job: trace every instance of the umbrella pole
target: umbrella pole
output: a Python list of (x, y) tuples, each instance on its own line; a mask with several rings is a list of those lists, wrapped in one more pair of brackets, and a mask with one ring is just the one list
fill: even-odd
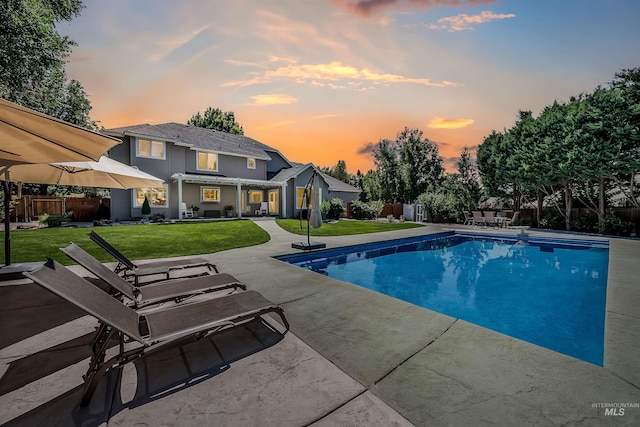
[(3, 182), (4, 198), (4, 227), (5, 239), (4, 243), (5, 251), (5, 266), (11, 265), (11, 256), (10, 251), (11, 247), (10, 232), (10, 221), (9, 223), (10, 209), (11, 185), (10, 181), (7, 180)]

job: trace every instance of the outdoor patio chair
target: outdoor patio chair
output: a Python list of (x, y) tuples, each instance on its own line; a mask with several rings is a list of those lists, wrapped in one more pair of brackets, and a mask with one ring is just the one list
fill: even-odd
[(184, 203), (180, 203), (180, 209), (184, 218), (195, 218), (195, 214), (192, 208), (187, 208), (187, 204), (183, 202)]
[(485, 225), (491, 226), (495, 226), (497, 223), (496, 216), (494, 211), (485, 211), (484, 214), (484, 221)]
[(473, 223), (473, 216), (470, 212), (466, 211), (463, 212), (464, 216), (464, 221), (463, 225), (472, 225)]
[(255, 211), (255, 215), (267, 215), (268, 213), (268, 203), (266, 202), (261, 202), (261, 204), (260, 208)]
[(177, 279), (149, 284), (143, 287), (137, 287), (122, 278), (76, 244), (72, 243), (70, 245), (60, 250), (94, 275), (111, 287), (114, 297), (124, 297), (128, 300), (128, 304), (138, 309), (151, 305), (173, 300), (177, 303), (194, 296), (213, 292), (226, 290), (230, 291), (239, 289), (246, 290), (246, 286), (231, 275), (224, 273), (188, 278)]
[(473, 226), (478, 225), (483, 225), (485, 224), (485, 220), (483, 216), (481, 211), (473, 211), (472, 214), (472, 224)]
[[(85, 384), (80, 403), (81, 407), (87, 406), (102, 376), (108, 371), (125, 365), (158, 350), (185, 342), (189, 339), (200, 339), (224, 329), (232, 328), (260, 318), (263, 323), (268, 324), (261, 316), (270, 313), (279, 315), (285, 327), (284, 335), (289, 329), (289, 324), (282, 309), (255, 291), (240, 292), (191, 304), (178, 305), (144, 314), (140, 314), (110, 296), (100, 289), (53, 260), (49, 259), (43, 266), (24, 275), (43, 287), (72, 303), (99, 320), (100, 324), (92, 346), (93, 353), (87, 373), (83, 376)], [(107, 352), (113, 345), (112, 339), (119, 341), (118, 354), (106, 360)]]
[(502, 223), (505, 227), (509, 227), (510, 226), (514, 223), (518, 221), (520, 213), (520, 211), (516, 211), (511, 218), (506, 218), (506, 219), (502, 221)]
[[(140, 264), (135, 264), (95, 232), (91, 231), (88, 235), (90, 239), (101, 247), (116, 259), (118, 263), (114, 270), (116, 273), (121, 274), (126, 280), (133, 280), (136, 286), (139, 285), (140, 278), (147, 276), (158, 275), (163, 275), (165, 280), (169, 280), (171, 271), (188, 269), (192, 268), (205, 267), (210, 271), (214, 271), (218, 273), (217, 267), (204, 258), (192, 258), (168, 261), (147, 262)], [(203, 275), (203, 272), (191, 275), (181, 277), (198, 276)]]

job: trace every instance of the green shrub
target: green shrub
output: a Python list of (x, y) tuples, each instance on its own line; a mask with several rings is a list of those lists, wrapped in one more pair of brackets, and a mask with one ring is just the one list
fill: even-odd
[(446, 222), (455, 222), (458, 217), (462, 214), (462, 207), (457, 198), (448, 194), (431, 192), (427, 192), (418, 197), (418, 202), (422, 204), (427, 215), (427, 220), (433, 222), (445, 221)]
[(375, 202), (371, 202), (367, 203), (359, 201), (352, 202), (351, 212), (352, 218), (359, 220), (366, 220), (377, 219), (378, 216), (382, 209), (377, 210), (379, 205)]
[(330, 210), (331, 205), (330, 201), (326, 200), (325, 200), (323, 201), (322, 202), (320, 208), (322, 219), (324, 220), (328, 219), (328, 215)]
[(344, 212), (344, 208), (342, 200), (338, 198), (332, 198), (329, 202), (329, 207), (327, 213), (327, 218), (330, 219), (336, 220), (340, 218)]
[(630, 236), (631, 232), (634, 231), (634, 224), (630, 222), (624, 221), (612, 214), (608, 214), (603, 217), (602, 223), (602, 228), (601, 233), (604, 234), (622, 236)]
[(50, 228), (56, 227), (60, 227), (64, 223), (69, 221), (69, 217), (66, 215), (49, 215), (45, 213), (39, 217), (39, 222), (46, 225)]
[(150, 204), (147, 197), (145, 195), (145, 198), (142, 207), (141, 213), (144, 215), (148, 215), (151, 213), (151, 209)]

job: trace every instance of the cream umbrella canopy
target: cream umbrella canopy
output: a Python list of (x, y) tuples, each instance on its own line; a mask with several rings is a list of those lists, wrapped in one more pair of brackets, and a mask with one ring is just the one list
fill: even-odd
[(159, 187), (163, 186), (163, 180), (132, 167), (107, 157), (102, 156), (98, 162), (93, 161), (49, 163), (44, 165), (38, 164), (16, 165), (12, 167), (10, 173), (12, 181), (36, 184), (46, 184), (80, 186), (118, 189), (147, 188)]

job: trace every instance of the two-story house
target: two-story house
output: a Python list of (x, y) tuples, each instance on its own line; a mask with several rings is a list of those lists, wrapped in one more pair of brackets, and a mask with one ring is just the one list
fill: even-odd
[[(266, 202), (268, 216), (297, 217), (300, 212), (304, 189), (316, 168), (312, 163), (305, 164), (293, 163), (277, 150), (248, 137), (177, 123), (168, 123), (156, 125), (143, 124), (104, 130), (105, 134), (119, 138), (124, 142), (109, 151), (109, 156), (165, 180), (164, 188), (125, 190), (111, 190), (111, 217), (115, 220), (141, 216), (141, 210), (145, 196), (150, 200), (153, 214), (164, 214), (166, 218), (183, 218), (181, 204), (198, 207), (200, 216), (224, 216), (224, 207), (233, 205), (233, 215), (237, 217), (257, 215)], [(322, 199), (341, 198), (345, 204), (359, 197), (360, 190), (320, 172), (320, 194)]]

